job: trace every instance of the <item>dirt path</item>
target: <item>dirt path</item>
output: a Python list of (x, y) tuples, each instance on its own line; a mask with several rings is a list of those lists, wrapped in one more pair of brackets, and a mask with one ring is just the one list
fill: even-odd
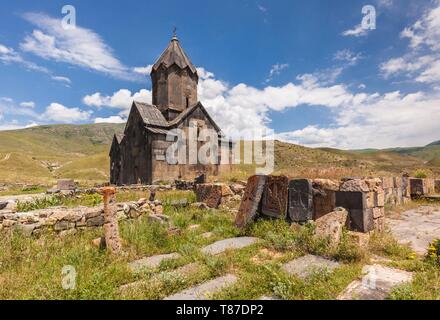
[(422, 206), (417, 209), (410, 210), (403, 213), (397, 218), (388, 218), (387, 223), (390, 228), (393, 235), (401, 244), (409, 244), (416, 253), (425, 254), (429, 244), (433, 240), (440, 237), (440, 206)]

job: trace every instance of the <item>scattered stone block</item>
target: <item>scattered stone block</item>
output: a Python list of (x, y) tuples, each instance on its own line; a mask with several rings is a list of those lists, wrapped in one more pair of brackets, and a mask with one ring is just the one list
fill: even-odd
[(363, 273), (366, 274), (362, 279), (354, 281), (338, 296), (338, 300), (383, 300), (387, 298), (393, 288), (399, 285), (412, 281), (412, 273), (375, 264), (376, 265), (368, 265), (363, 268)]
[(344, 182), (340, 187), (340, 191), (349, 192), (367, 192), (371, 191), (365, 180), (359, 179), (352, 179), (354, 180), (349, 180)]
[(6, 201), (0, 201), (0, 210), (2, 210), (6, 208), (8, 204), (8, 202)]
[(246, 188), (246, 187), (240, 184), (237, 183), (233, 183), (235, 184), (230, 185), (230, 189), (236, 194), (241, 195), (244, 191)]
[(64, 221), (59, 221), (54, 224), (54, 230), (57, 231), (61, 231), (75, 228), (75, 224), (74, 222)]
[(34, 231), (35, 230), (41, 227), (41, 224), (39, 223), (35, 223), (33, 224), (16, 224), (14, 225), (14, 229), (20, 231), (23, 236), (27, 237), (31, 237)]
[(365, 233), (352, 231), (350, 231), (349, 230), (348, 235), (359, 247), (364, 248), (368, 247), (369, 243), (370, 235), (369, 233)]
[(254, 237), (239, 237), (237, 238), (231, 238), (218, 241), (201, 249), (201, 252), (204, 254), (216, 255), (224, 252), (227, 250), (236, 249), (240, 249), (251, 245), (260, 240)]
[(349, 222), (347, 209), (341, 208), (336, 208), (334, 211), (320, 218), (315, 221), (315, 235), (318, 237), (327, 239), (332, 247), (336, 247), (340, 243), (342, 236), (343, 228), (348, 225)]
[(283, 265), (282, 269), (290, 275), (294, 275), (302, 279), (304, 279), (316, 272), (320, 272), (324, 271), (331, 272), (338, 267), (339, 267), (339, 263), (325, 258), (313, 255), (307, 255), (302, 257), (295, 259)]
[(220, 292), (224, 289), (232, 285), (237, 282), (238, 278), (234, 275), (229, 274), (224, 276), (213, 279), (207, 282), (201, 284), (197, 286), (192, 287), (170, 296), (163, 300), (204, 300), (209, 299), (212, 295)]
[(264, 190), (262, 198), (262, 205), (261, 209), (261, 213), (267, 216), (281, 219), (285, 219), (287, 214), (288, 191), (288, 187), (289, 179), (285, 176), (268, 176)]
[(289, 219), (293, 222), (303, 223), (313, 219), (313, 189), (311, 181), (306, 179), (299, 179), (295, 180), (290, 180), (288, 187), (288, 197), (289, 201), (288, 208), (288, 213)]
[(247, 182), (246, 188), (237, 214), (235, 220), (235, 225), (240, 228), (243, 228), (256, 218), (266, 182), (268, 177), (260, 175), (256, 175), (250, 177)]
[(77, 233), (77, 229), (68, 229), (70, 230), (65, 230), (61, 231), (58, 235), (60, 238), (64, 238), (71, 235), (75, 235)]
[(209, 209), (208, 205), (202, 202), (194, 202), (196, 203), (192, 203), (190, 206), (194, 208), (201, 209)]
[(222, 202), (223, 198), (231, 197), (233, 194), (229, 187), (224, 184), (219, 183), (217, 184), (200, 184), (196, 185), (195, 190), (198, 202), (203, 202), (207, 204), (211, 208), (218, 208)]
[(86, 222), (86, 226), (89, 227), (98, 227), (103, 225), (104, 223), (104, 216), (102, 215), (100, 216), (94, 217), (87, 220)]
[(180, 254), (176, 253), (171, 253), (169, 254), (165, 254), (152, 256), (143, 258), (129, 263), (129, 267), (132, 271), (133, 272), (140, 272), (145, 269), (154, 269), (159, 267), (162, 262), (162, 261), (169, 260), (179, 259), (181, 257)]
[(435, 180), (435, 193), (440, 194), (440, 180)]
[(57, 189), (58, 189), (62, 191), (67, 190), (74, 190), (76, 189), (76, 185), (74, 181), (75, 180), (69, 179), (61, 179), (57, 181)]

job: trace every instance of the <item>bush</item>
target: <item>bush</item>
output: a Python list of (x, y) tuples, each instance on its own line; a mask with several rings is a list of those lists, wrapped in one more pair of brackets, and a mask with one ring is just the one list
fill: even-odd
[(413, 175), (414, 175), (415, 178), (419, 178), (422, 179), (427, 178), (429, 174), (428, 171), (421, 169), (419, 169), (415, 171)]

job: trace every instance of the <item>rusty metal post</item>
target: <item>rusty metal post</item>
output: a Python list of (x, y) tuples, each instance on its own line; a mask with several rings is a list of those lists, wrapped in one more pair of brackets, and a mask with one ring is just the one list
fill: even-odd
[(106, 187), (101, 189), (103, 194), (104, 208), (104, 229), (106, 246), (109, 251), (113, 254), (118, 254), (122, 251), (122, 246), (121, 239), (119, 233), (118, 221), (117, 214), (115, 194), (116, 194), (116, 189), (111, 187)]

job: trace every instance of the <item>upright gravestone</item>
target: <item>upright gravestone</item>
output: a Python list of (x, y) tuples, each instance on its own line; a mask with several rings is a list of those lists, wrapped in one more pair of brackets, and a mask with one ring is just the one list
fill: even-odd
[(286, 176), (268, 176), (265, 186), (262, 198), (262, 214), (271, 217), (281, 219), (285, 219), (287, 214), (288, 190), (288, 185), (289, 181)]
[(293, 222), (303, 223), (309, 221), (313, 219), (313, 190), (311, 181), (306, 179), (300, 179), (296, 180), (290, 180), (288, 187), (288, 215), (289, 219)]
[(237, 227), (242, 228), (255, 219), (257, 215), (264, 189), (267, 180), (267, 176), (260, 175), (250, 176), (247, 183), (238, 212), (236, 216), (235, 223)]
[(340, 191), (336, 193), (336, 206), (345, 208), (349, 211), (351, 228), (352, 230), (362, 232), (368, 232), (374, 229), (373, 208), (369, 208), (367, 203), (368, 199), (367, 200), (368, 193), (359, 191), (360, 192), (354, 192)]

